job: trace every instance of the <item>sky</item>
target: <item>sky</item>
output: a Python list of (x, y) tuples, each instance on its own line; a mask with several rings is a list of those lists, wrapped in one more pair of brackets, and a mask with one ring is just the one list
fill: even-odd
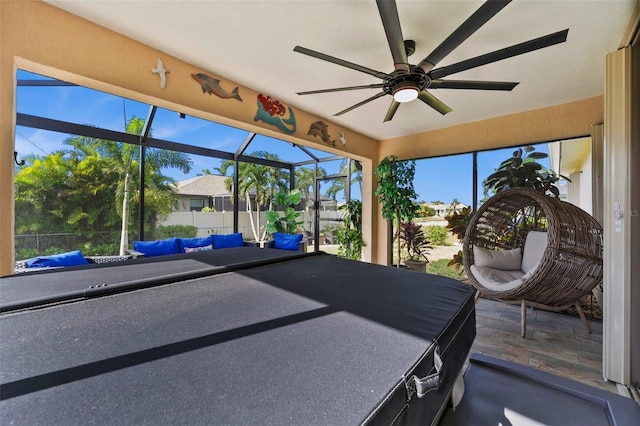
[[(71, 86), (18, 86), (17, 91), (17, 112), (75, 123), (86, 124), (117, 131), (123, 131), (126, 122), (134, 115), (145, 119), (149, 111), (149, 105), (83, 87)], [(455, 199), (467, 205), (472, 204), (472, 153), (452, 156), (417, 160), (414, 186), (418, 196), (417, 201), (441, 201), (447, 203)], [(235, 152), (248, 135), (247, 131), (188, 116), (183, 119), (176, 112), (158, 108), (152, 124), (152, 134), (154, 138), (231, 152)], [(62, 141), (70, 135), (43, 130), (18, 126), (16, 130), (15, 149), (18, 153), (18, 158), (31, 154), (45, 155), (63, 148)], [(289, 143), (257, 134), (246, 152), (267, 151), (276, 154), (286, 162), (295, 162), (310, 160), (309, 156)], [(510, 157), (514, 149), (510, 148), (478, 153), (479, 199), (483, 198), (481, 181), (495, 170), (502, 161)], [(194, 164), (190, 173), (186, 175), (176, 170), (164, 170), (165, 174), (177, 180), (182, 180), (201, 174), (204, 169), (214, 171), (220, 164), (221, 160), (191, 155)], [(330, 175), (338, 172), (339, 162), (320, 163)], [(44, 78), (38, 75), (18, 70), (17, 80)], [(328, 157), (332, 154), (316, 150), (310, 150), (320, 158)], [(547, 152), (547, 145), (536, 145), (536, 151)], [(360, 198), (359, 190), (355, 186), (351, 197)]]

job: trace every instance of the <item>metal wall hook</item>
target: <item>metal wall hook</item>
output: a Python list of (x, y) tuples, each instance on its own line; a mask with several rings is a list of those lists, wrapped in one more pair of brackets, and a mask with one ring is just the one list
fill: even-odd
[(25, 160), (18, 160), (17, 155), (18, 155), (17, 151), (14, 151), (14, 162), (19, 166), (24, 166), (25, 164)]

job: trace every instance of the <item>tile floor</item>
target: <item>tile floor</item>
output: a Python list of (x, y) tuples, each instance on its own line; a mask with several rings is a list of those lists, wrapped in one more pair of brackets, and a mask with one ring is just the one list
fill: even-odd
[(471, 351), (503, 359), (532, 367), (612, 392), (617, 393), (616, 386), (612, 383), (605, 381), (602, 376), (602, 321), (589, 320), (593, 334), (588, 334), (579, 318), (563, 314), (528, 308), (527, 319), (527, 339), (520, 338), (520, 305), (511, 305), (487, 299), (480, 299), (476, 306), (477, 335)]

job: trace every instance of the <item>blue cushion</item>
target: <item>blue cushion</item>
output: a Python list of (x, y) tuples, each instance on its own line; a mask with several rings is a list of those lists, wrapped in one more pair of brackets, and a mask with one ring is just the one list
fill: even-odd
[(211, 239), (209, 235), (208, 237), (197, 238), (179, 238), (180, 244), (180, 252), (186, 252), (186, 248), (204, 247), (213, 244)]
[(46, 267), (60, 267), (84, 265), (89, 263), (80, 252), (79, 250), (58, 254), (46, 256), (42, 256), (26, 261), (27, 268)]
[(211, 235), (213, 243), (213, 248), (216, 249), (234, 247), (240, 247), (244, 245), (242, 233), (232, 233), (234, 234), (219, 235), (215, 234)]
[(170, 238), (165, 240), (145, 241), (134, 241), (133, 245), (135, 250), (143, 253), (147, 257), (180, 253), (180, 243), (178, 238)]
[(303, 234), (294, 234), (274, 233), (274, 248), (298, 251), (299, 249), (299, 244), (303, 238)]

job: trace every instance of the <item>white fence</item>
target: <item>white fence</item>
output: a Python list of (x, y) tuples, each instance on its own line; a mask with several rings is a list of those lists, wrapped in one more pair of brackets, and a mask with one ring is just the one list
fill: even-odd
[[(233, 212), (194, 212), (173, 212), (160, 224), (164, 226), (175, 225), (188, 225), (197, 227), (197, 237), (205, 237), (211, 233), (222, 234), (233, 233)], [(253, 234), (248, 211), (239, 212), (238, 219), (238, 231), (243, 233), (243, 236), (247, 239), (253, 239)], [(335, 224), (342, 219), (344, 213), (340, 211), (320, 211), (321, 218), (320, 225), (321, 233), (328, 224)], [(303, 223), (304, 230), (313, 231), (313, 214), (304, 212), (300, 218)], [(266, 222), (264, 212), (261, 212), (260, 219), (260, 223), (262, 228)]]

